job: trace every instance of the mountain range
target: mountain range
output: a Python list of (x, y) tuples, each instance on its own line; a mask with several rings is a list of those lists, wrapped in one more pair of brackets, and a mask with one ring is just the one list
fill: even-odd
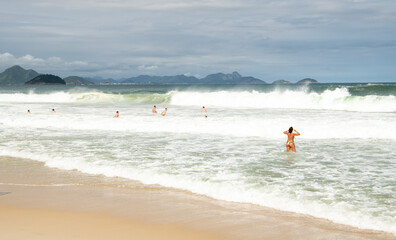
[[(48, 77), (48, 74), (41, 74), (31, 69), (27, 70), (17, 65), (11, 67), (0, 73), (0, 85), (23, 85), (26, 83), (31, 84), (33, 79), (33, 83), (37, 81), (36, 77), (41, 77), (40, 84), (53, 84), (52, 79), (59, 78), (58, 76), (51, 75), (51, 78)], [(66, 85), (92, 85), (95, 84), (83, 78), (75, 76), (71, 76), (63, 79)]]
[[(203, 78), (199, 78), (192, 76), (181, 75), (169, 76), (158, 76), (142, 75), (135, 77), (121, 79), (117, 80), (109, 78), (108, 80), (100, 77), (86, 78), (75, 76), (70, 76), (63, 79), (67, 85), (82, 85), (105, 84), (149, 84), (154, 85), (159, 84), (163, 85), (170, 84), (247, 84), (254, 85), (268, 84), (264, 81), (250, 76), (245, 77), (240, 75), (237, 71), (230, 74), (218, 73), (208, 75)], [(18, 65), (9, 68), (0, 74), (0, 85), (22, 85), (40, 75), (40, 74), (31, 69), (26, 70)], [(319, 83), (316, 80), (308, 78), (298, 81), (297, 84), (302, 84)], [(273, 81), (273, 84), (291, 84), (289, 81), (281, 80)]]
[(5, 85), (22, 85), (26, 82), (38, 76), (40, 74), (35, 71), (31, 69), (26, 70), (21, 67), (17, 65), (7, 69), (3, 72), (0, 75), (0, 84)]
[(34, 78), (33, 79), (26, 82), (25, 85), (66, 85), (66, 82), (61, 78), (57, 76), (49, 74), (42, 74), (40, 75), (39, 75)]
[(157, 76), (141, 75), (137, 77), (132, 77), (120, 82), (126, 84), (265, 84), (267, 83), (257, 78), (251, 77), (242, 77), (238, 72), (234, 72), (230, 74), (218, 73), (209, 75), (203, 78), (199, 79), (193, 76), (180, 75), (172, 76)]

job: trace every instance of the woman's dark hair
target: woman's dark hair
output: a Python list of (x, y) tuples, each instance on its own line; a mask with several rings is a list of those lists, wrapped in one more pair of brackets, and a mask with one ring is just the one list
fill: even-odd
[(293, 127), (290, 127), (288, 131), (290, 132), (288, 133), (292, 133), (293, 131)]

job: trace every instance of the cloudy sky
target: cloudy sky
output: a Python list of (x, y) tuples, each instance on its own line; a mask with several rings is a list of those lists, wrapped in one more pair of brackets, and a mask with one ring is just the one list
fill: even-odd
[(306, 77), (314, 78), (322, 82), (396, 82), (396, 0), (177, 0), (11, 0), (2, 0), (0, 11), (0, 72), (16, 64), (44, 73), (50, 73), (65, 77), (71, 75), (120, 78), (136, 76), (141, 74), (158, 75), (170, 75), (183, 74), (203, 77), (210, 73), (238, 71), (242, 76), (253, 76), (269, 82), (282, 79), (294, 82)]

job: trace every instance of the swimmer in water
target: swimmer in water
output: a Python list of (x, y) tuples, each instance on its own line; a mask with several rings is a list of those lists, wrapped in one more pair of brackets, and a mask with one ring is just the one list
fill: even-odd
[(290, 127), (288, 131), (284, 131), (284, 135), (285, 133), (288, 137), (288, 139), (286, 143), (287, 152), (290, 152), (291, 149), (294, 152), (296, 152), (294, 141), (294, 137), (297, 136), (298, 136), (301, 134), (296, 130), (295, 129), (293, 133), (293, 127)]
[(28, 108), (27, 112), (29, 115), (31, 113), (29, 109)]
[(203, 106), (201, 112), (204, 116), (204, 118), (207, 118), (207, 108), (206, 110), (205, 106)]
[(116, 114), (112, 117), (114, 118), (118, 118), (119, 116), (119, 111), (116, 111)]
[(167, 108), (165, 108), (163, 112), (162, 111), (161, 115), (164, 116), (167, 114)]
[(157, 113), (156, 109), (156, 105), (154, 105), (152, 109), (152, 113), (155, 114)]
[(52, 113), (56, 113), (55, 109), (52, 109)]

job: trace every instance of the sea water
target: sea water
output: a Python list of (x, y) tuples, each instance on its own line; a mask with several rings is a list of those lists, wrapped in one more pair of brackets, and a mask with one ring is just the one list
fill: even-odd
[[(396, 84), (317, 84), (306, 86), (289, 85), (285, 86), (262, 85), (258, 86), (140, 86), (136, 85), (75, 87), (63, 86), (40, 86), (0, 87), (0, 155), (26, 158), (44, 162), (46, 166), (112, 177), (121, 177), (140, 181), (145, 184), (154, 184), (181, 189), (223, 200), (256, 204), (283, 210), (306, 214), (353, 226), (396, 233)], [(286, 135), (283, 134), (291, 125), (302, 134), (295, 139), (297, 153), (285, 152)], [(208, 110), (207, 119), (201, 111), (203, 105)], [(166, 117), (159, 114), (165, 108), (169, 108)], [(151, 112), (153, 105), (157, 106), (158, 115)], [(120, 118), (112, 118), (117, 110), (120, 114)], [(50, 113), (54, 107), (57, 113)]]

